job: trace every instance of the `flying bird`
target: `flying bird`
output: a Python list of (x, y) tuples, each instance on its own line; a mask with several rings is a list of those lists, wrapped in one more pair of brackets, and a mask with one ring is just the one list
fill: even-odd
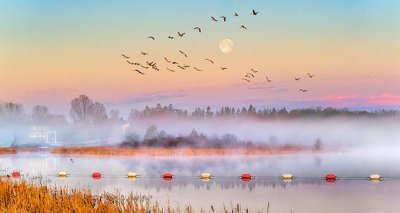
[(191, 67), (188, 65), (183, 65), (183, 67), (187, 68)]
[(172, 36), (168, 36), (169, 39), (174, 39), (174, 37)]
[(179, 63), (174, 61), (174, 62), (171, 63), (173, 64), (178, 64), (179, 66)]
[(168, 70), (172, 72), (174, 72), (176, 71), (169, 68), (165, 68)]
[(152, 36), (148, 36), (147, 38), (154, 40), (156, 39)]
[(316, 74), (313, 75), (309, 73), (307, 73), (309, 77), (309, 78), (313, 78), (315, 75)]
[(187, 33), (182, 33), (178, 32), (176, 33), (181, 37), (182, 37)]
[(187, 54), (180, 50), (179, 51), (180, 53), (186, 57), (187, 57)]
[(300, 77), (295, 77), (294, 79), (297, 81), (298, 81), (302, 78)]
[(247, 73), (246, 76), (252, 76), (254, 78), (255, 77), (254, 74), (250, 73)]
[(170, 59), (169, 61), (166, 57), (164, 57), (165, 61), (169, 63), (171, 63)]
[(141, 67), (145, 69), (148, 69), (149, 67), (144, 66), (140, 64)]
[(127, 56), (125, 56), (127, 55), (122, 54), (123, 57), (127, 59), (131, 58)]
[(127, 59), (127, 63), (132, 64), (130, 65), (134, 64), (128, 60)]
[(211, 17), (212, 21), (218, 22), (219, 21), (212, 16)]
[(266, 78), (267, 82), (271, 82), (273, 81), (269, 79), (267, 75)]
[(299, 89), (299, 91), (305, 93), (303, 92), (308, 92), (308, 90), (306, 89)]
[(248, 30), (246, 29), (248, 28), (243, 25), (242, 24), (240, 28), (244, 29)]
[(204, 71), (196, 67), (192, 67), (197, 71)]
[(213, 65), (214, 63), (215, 62), (210, 59), (205, 58), (207, 59), (204, 60), (211, 62)]
[(219, 18), (222, 18), (225, 23), (227, 18), (226, 16), (222, 16)]
[(251, 70), (251, 71), (255, 73), (259, 72), (258, 71), (253, 69), (252, 67)]
[(141, 52), (142, 55), (147, 55), (149, 54), (145, 52)]
[(257, 15), (259, 13), (257, 12), (256, 12), (253, 8), (251, 15)]
[(182, 66), (178, 65), (179, 68), (183, 70), (187, 69), (186, 68)]
[(194, 28), (192, 29), (194, 30), (198, 30), (201, 34), (201, 28), (200, 27), (196, 27)]
[(136, 69), (132, 71), (137, 72), (142, 75), (144, 75), (146, 74), (137, 69)]
[(250, 80), (245, 78), (242, 78), (242, 80), (249, 82), (250, 82)]
[(238, 17), (240, 15), (238, 13), (234, 13), (234, 16)]
[(223, 67), (221, 67), (221, 70), (225, 70), (229, 68)]

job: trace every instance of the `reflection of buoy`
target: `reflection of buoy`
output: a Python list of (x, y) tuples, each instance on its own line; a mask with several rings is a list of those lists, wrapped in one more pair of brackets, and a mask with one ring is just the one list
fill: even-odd
[(250, 181), (252, 179), (252, 175), (248, 173), (243, 173), (241, 177), (242, 181)]
[(13, 178), (19, 178), (21, 176), (20, 172), (15, 170), (15, 171), (12, 172), (11, 175)]
[(209, 173), (202, 173), (200, 177), (200, 178), (204, 180), (205, 179), (211, 179), (211, 174)]
[(378, 182), (382, 179), (381, 178), (379, 174), (372, 174), (371, 176), (370, 174), (369, 180), (373, 182)]
[(67, 177), (68, 176), (67, 172), (60, 172), (56, 175), (59, 177)]
[(281, 177), (281, 179), (286, 180), (291, 180), (295, 177), (291, 174), (283, 174)]
[(101, 178), (101, 176), (102, 176), (100, 172), (93, 172), (92, 174), (92, 178), (96, 180)]
[(128, 178), (136, 178), (137, 176), (137, 174), (133, 172), (129, 172), (127, 175)]
[(326, 175), (325, 178), (327, 182), (335, 182), (337, 178), (338, 177), (334, 174), (332, 173), (330, 173)]
[(171, 181), (173, 178), (173, 174), (169, 172), (167, 172), (163, 174), (163, 179), (166, 181)]
[(138, 178), (134, 177), (128, 177), (130, 176), (126, 177), (128, 178), (128, 180), (134, 181)]
[(281, 180), (285, 183), (290, 183), (294, 180), (292, 179), (283, 179)]

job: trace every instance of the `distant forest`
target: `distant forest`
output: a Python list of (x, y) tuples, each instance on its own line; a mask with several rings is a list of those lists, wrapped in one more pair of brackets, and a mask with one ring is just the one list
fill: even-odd
[[(172, 104), (165, 106), (158, 104), (153, 107), (147, 106), (141, 110), (133, 109), (126, 118), (122, 117), (120, 111), (116, 109), (108, 111), (102, 103), (95, 101), (85, 95), (81, 95), (70, 101), (69, 119), (75, 124), (87, 125), (106, 124), (130, 122), (142, 119), (168, 117), (200, 119), (225, 118), (233, 117), (252, 118), (263, 120), (272, 119), (320, 118), (335, 117), (387, 117), (399, 115), (399, 111), (393, 110), (380, 110), (370, 111), (350, 110), (346, 108), (334, 108), (330, 107), (326, 108), (321, 107), (286, 110), (286, 108), (268, 108), (258, 109), (251, 104), (247, 107), (237, 108), (228, 106), (217, 109), (213, 109), (209, 106), (205, 108), (196, 108), (192, 111), (175, 108)], [(48, 107), (41, 105), (35, 106), (31, 112), (26, 112), (22, 104), (0, 101), (0, 122), (4, 124), (18, 122), (40, 124), (58, 124), (62, 125), (69, 124), (68, 120), (65, 115), (51, 113)]]

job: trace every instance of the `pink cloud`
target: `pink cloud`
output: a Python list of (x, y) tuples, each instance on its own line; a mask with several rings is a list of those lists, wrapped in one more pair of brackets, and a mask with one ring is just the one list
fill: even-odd
[(369, 96), (367, 99), (368, 103), (373, 104), (371, 105), (375, 105), (394, 106), (400, 106), (400, 95), (387, 93), (383, 93), (383, 94), (376, 96)]
[(354, 95), (348, 96), (338, 95), (326, 96), (320, 99), (320, 101), (326, 102), (330, 105), (335, 106), (349, 107), (360, 106), (400, 106), (400, 95), (396, 94), (388, 93), (383, 93), (378, 95), (362, 96)]

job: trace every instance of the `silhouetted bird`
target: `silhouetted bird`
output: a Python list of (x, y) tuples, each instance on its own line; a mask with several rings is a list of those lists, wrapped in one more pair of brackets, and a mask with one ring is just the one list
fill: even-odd
[(187, 68), (191, 67), (188, 65), (183, 65), (183, 67)]
[(240, 28), (244, 29), (248, 30), (246, 29), (248, 28), (243, 25), (242, 24)]
[(147, 38), (154, 40), (156, 39), (152, 36), (148, 36)]
[(174, 61), (174, 62), (171, 63), (173, 64), (179, 64), (179, 63)]
[(250, 73), (247, 73), (246, 76), (250, 76), (254, 78), (255, 77), (254, 74)]
[(211, 17), (212, 21), (218, 22), (219, 21), (212, 16)]
[(303, 92), (308, 92), (308, 90), (304, 89), (299, 89), (299, 91), (305, 93)]
[(238, 17), (240, 15), (238, 13), (234, 13), (234, 16)]
[(198, 30), (201, 34), (201, 28), (200, 27), (196, 27), (192, 30)]
[(219, 18), (222, 18), (225, 23), (227, 18), (226, 16), (222, 16)]
[(174, 37), (172, 36), (168, 36), (169, 39), (174, 39)]
[(249, 82), (250, 82), (250, 80), (245, 78), (242, 78), (242, 80)]
[(309, 78), (313, 78), (315, 75), (311, 75), (310, 73), (307, 73), (309, 77)]
[(253, 8), (251, 15), (257, 15), (259, 13), (257, 12), (256, 12)]
[(140, 74), (144, 75), (146, 74), (137, 69), (136, 69), (132, 71), (137, 72)]
[(127, 59), (127, 63), (132, 64), (130, 65), (134, 64), (128, 60)]
[(223, 67), (221, 67), (221, 70), (225, 70), (229, 68)]
[(145, 52), (141, 52), (142, 55), (147, 55), (149, 54)]
[(197, 71), (202, 71), (202, 70), (196, 67), (192, 67)]
[(127, 56), (125, 56), (127, 55), (122, 54), (123, 57), (127, 59), (131, 58)]
[(182, 66), (178, 65), (179, 68), (183, 70), (187, 69), (186, 68)]
[(302, 78), (300, 77), (295, 77), (294, 79), (297, 81), (298, 81)]
[(214, 63), (215, 62), (210, 59), (205, 58), (207, 59), (204, 60), (211, 62), (213, 65)]
[(269, 79), (268, 76), (266, 76), (267, 82), (271, 82), (273, 81)]
[(186, 57), (187, 57), (187, 54), (180, 50), (179, 51), (180, 53)]
[(251, 67), (251, 71), (255, 73), (259, 72), (257, 71), (252, 68)]
[(170, 61), (165, 57), (164, 56), (165, 61), (169, 63), (171, 63), (171, 61)]
[(183, 33), (177, 32), (180, 37), (182, 37), (187, 33)]
[(141, 67), (145, 69), (148, 69), (149, 67), (144, 66), (140, 64)]
[(169, 68), (165, 68), (168, 70), (172, 72), (174, 72), (176, 71)]
[(146, 61), (146, 62), (149, 66), (153, 66), (153, 63), (155, 62), (150, 62)]

